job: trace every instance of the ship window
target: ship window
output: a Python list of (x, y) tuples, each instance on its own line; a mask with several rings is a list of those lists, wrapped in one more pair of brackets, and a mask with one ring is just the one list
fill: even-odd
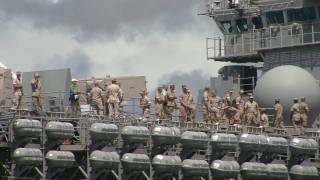
[(252, 24), (254, 25), (255, 29), (259, 29), (263, 28), (263, 25), (261, 17), (253, 17), (252, 20)]
[(266, 13), (267, 21), (268, 24), (280, 24), (284, 23), (284, 19), (283, 12), (281, 11), (271, 11), (273, 12), (268, 12)]
[(247, 19), (240, 19), (236, 20), (236, 23), (238, 32), (244, 32), (248, 30), (248, 26)]
[(220, 22), (222, 26), (223, 27), (225, 32), (230, 33), (232, 33), (232, 28), (231, 21), (223, 21), (221, 22)]
[(297, 9), (292, 9), (288, 10), (288, 20), (289, 22), (300, 21), (305, 21), (312, 20), (316, 19), (316, 13), (314, 7), (309, 7), (305, 8)]

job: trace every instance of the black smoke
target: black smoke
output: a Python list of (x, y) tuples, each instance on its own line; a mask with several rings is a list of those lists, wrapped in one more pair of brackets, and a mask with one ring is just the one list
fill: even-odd
[(192, 18), (197, 12), (195, 7), (199, 5), (200, 1), (190, 0), (54, 0), (0, 0), (0, 12), (3, 20), (10, 20), (16, 17), (28, 19), (38, 28), (60, 28), (68, 30), (73, 34), (76, 34), (75, 38), (79, 40), (84, 40), (93, 38), (98, 39), (107, 37), (104, 35), (113, 35), (127, 30), (132, 33), (132, 28), (147, 32), (150, 31), (150, 26), (156, 27), (158, 30), (169, 31), (174, 31), (181, 28), (184, 25), (190, 22)]

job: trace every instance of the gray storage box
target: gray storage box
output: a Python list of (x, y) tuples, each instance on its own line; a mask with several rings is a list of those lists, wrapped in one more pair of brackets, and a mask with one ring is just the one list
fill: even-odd
[(50, 139), (59, 139), (72, 138), (74, 135), (74, 131), (75, 131), (74, 127), (71, 123), (65, 122), (61, 122), (51, 121), (47, 123), (45, 128), (47, 136)]
[(181, 143), (183, 146), (183, 148), (190, 148), (203, 149), (207, 149), (208, 145), (208, 138), (207, 134), (203, 132), (185, 131), (182, 135), (181, 139)]
[(154, 144), (157, 145), (174, 145), (180, 142), (181, 137), (181, 133), (179, 129), (175, 127), (166, 127), (158, 126), (154, 128), (152, 132), (152, 139)]
[(241, 175), (244, 180), (251, 180), (262, 179), (266, 179), (268, 175), (267, 165), (266, 167), (266, 165), (262, 163), (246, 162), (241, 165)]
[(123, 127), (121, 134), (123, 141), (129, 143), (145, 143), (149, 141), (150, 137), (150, 133), (148, 128), (147, 127), (139, 126), (127, 126)]
[(290, 142), (290, 150), (291, 154), (296, 155), (309, 155), (313, 156), (317, 151), (318, 147), (319, 149), (319, 144), (313, 139), (308, 139), (296, 138), (292, 138)]
[(211, 136), (211, 140), (212, 150), (215, 151), (225, 150), (236, 151), (238, 146), (238, 139), (236, 135), (232, 134), (216, 133)]
[(90, 159), (89, 157), (91, 167), (94, 169), (101, 169), (116, 170), (118, 169), (120, 162), (120, 157), (118, 153), (116, 152), (107, 152), (96, 150), (97, 151), (93, 151), (90, 155)]
[(203, 160), (195, 160), (187, 159), (182, 162), (182, 174), (185, 176), (200, 176), (204, 177), (208, 176), (209, 170), (209, 165), (207, 161)]
[(319, 180), (319, 173), (316, 167), (312, 166), (307, 166), (297, 165), (293, 165), (290, 170), (290, 174), (291, 180)]
[(288, 169), (285, 165), (281, 164), (267, 164), (268, 175), (267, 178), (269, 180), (287, 180), (289, 175), (288, 174)]
[(73, 153), (69, 151), (49, 151), (46, 155), (47, 165), (51, 168), (69, 168), (73, 166), (75, 162), (75, 157)]
[(279, 137), (267, 137), (267, 143), (268, 141), (267, 145), (266, 152), (278, 154), (282, 154), (287, 153), (288, 147), (288, 142), (285, 138)]
[(42, 130), (42, 125), (40, 121), (38, 120), (20, 119), (16, 119), (13, 124), (13, 128), (15, 133), (15, 136), (22, 137), (37, 137), (41, 136)]
[(236, 178), (239, 176), (240, 172), (240, 165), (235, 161), (226, 161), (216, 160), (211, 164), (211, 168), (212, 176), (216, 178)]
[(30, 148), (18, 148), (13, 152), (13, 156), (14, 161), (17, 165), (30, 166), (37, 166), (41, 164), (42, 164), (43, 160), (43, 155), (40, 149)]
[(150, 168), (150, 160), (148, 156), (144, 154), (139, 154), (127, 153), (123, 155), (121, 160), (122, 164), (123, 167), (125, 171), (148, 171)]
[(263, 152), (265, 151), (267, 146), (266, 147), (267, 141), (267, 137), (263, 135), (245, 134), (243, 134), (240, 136), (239, 145), (241, 151), (252, 152)]
[(181, 159), (179, 156), (170, 156), (160, 155), (156, 155), (153, 159), (152, 164), (155, 171), (155, 172), (160, 173), (178, 173), (181, 168), (182, 164)]
[(103, 140), (111, 141), (115, 140), (118, 136), (119, 132), (118, 126), (117, 126), (114, 124), (97, 123), (93, 123), (90, 128), (90, 136), (92, 141), (105, 141)]

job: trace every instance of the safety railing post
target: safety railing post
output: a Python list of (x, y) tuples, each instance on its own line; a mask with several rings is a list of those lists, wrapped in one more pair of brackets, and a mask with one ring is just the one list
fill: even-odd
[(237, 46), (236, 48), (237, 44), (236, 39), (236, 35), (234, 35), (233, 42), (233, 47), (234, 45), (233, 50), (233, 55), (235, 55), (237, 50)]
[(207, 56), (207, 60), (209, 60), (208, 49), (208, 42), (209, 38), (206, 38), (206, 50)]
[(273, 47), (272, 46), (272, 29), (273, 28), (269, 27), (269, 33), (270, 31), (269, 36), (270, 40), (269, 38), (269, 43), (270, 47), (269, 48)]
[(222, 56), (222, 40), (223, 39), (219, 38), (219, 56)]
[(312, 43), (316, 42), (315, 41), (314, 27), (314, 23), (312, 23), (311, 29), (312, 33), (311, 31), (312, 35)]
[(244, 34), (241, 34), (241, 38), (242, 44), (241, 42), (242, 47), (241, 51), (242, 49), (242, 54), (245, 54), (244, 50), (245, 52), (244, 43)]
[(304, 44), (304, 32), (303, 28), (304, 30), (303, 25), (301, 25), (301, 37), (302, 35), (301, 39), (302, 41), (300, 45)]
[(255, 77), (252, 77), (252, 94), (254, 92), (255, 84)]
[(280, 26), (280, 46), (282, 49), (283, 45), (283, 37), (282, 32), (283, 30)]

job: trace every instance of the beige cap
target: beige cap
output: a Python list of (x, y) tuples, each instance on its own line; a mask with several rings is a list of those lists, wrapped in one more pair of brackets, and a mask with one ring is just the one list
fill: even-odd
[(74, 78), (70, 81), (73, 82), (78, 82), (78, 80)]

